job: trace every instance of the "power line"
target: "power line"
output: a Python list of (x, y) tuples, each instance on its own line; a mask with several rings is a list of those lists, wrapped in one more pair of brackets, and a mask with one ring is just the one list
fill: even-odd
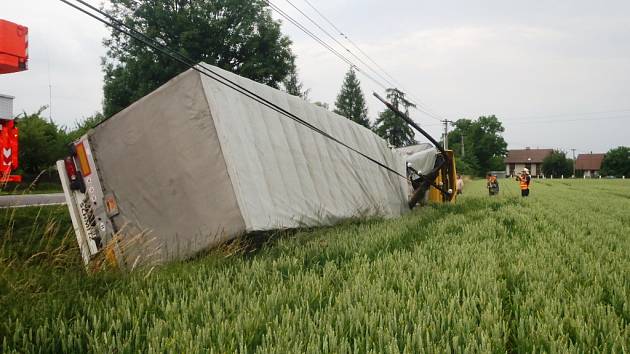
[[(383, 83), (375, 79), (356, 65), (349, 59), (339, 53), (327, 43), (320, 38), (298, 21), (269, 0), (264, 0), (272, 9), (322, 45), (354, 68), (359, 72), (367, 77), (385, 90), (389, 89)], [(300, 10), (288, 0), (285, 0), (288, 2), (295, 8), (312, 22), (319, 28), (336, 42), (348, 51), (355, 57), (357, 56), (344, 46), (327, 32), (319, 25), (302, 11)], [(417, 102), (422, 108), (415, 107), (417, 110), (438, 121), (442, 120), (440, 117), (429, 111), (427, 109), (420, 101), (412, 97), (413, 100)], [(359, 59), (362, 64), (367, 65), (363, 61)], [(373, 71), (375, 70), (368, 66)]]
[(373, 73), (383, 80), (391, 87), (395, 87), (396, 85), (375, 70), (368, 64), (364, 62), (361, 58), (356, 55), (348, 48), (342, 43), (338, 40), (325, 29), (321, 26), (307, 14), (295, 5), (289, 0), (284, 0), (318, 28), (331, 39), (336, 43), (347, 51), (351, 55), (362, 64), (366, 67)]
[[(347, 58), (332, 47), (303, 25), (274, 4), (267, 0), (264, 0), (271, 8), (283, 17), (309, 36), (335, 55), (347, 64), (353, 67), (355, 67), (354, 63)], [(376, 83), (383, 87), (385, 86), (379, 82)]]
[[(444, 120), (441, 116), (432, 111), (429, 107), (403, 87), (403, 85), (390, 74), (364, 51), (353, 41), (337, 26), (308, 0), (302, 0), (311, 8), (335, 30), (338, 34), (344, 38), (364, 56), (387, 76), (393, 81), (394, 85), (399, 87), (408, 93), (409, 97), (420, 107), (413, 107), (415, 108), (429, 117), (439, 121)], [(304, 13), (293, 5), (291, 6), (295, 7), (300, 13)], [(291, 4), (292, 4), (289, 0), (285, 0)], [(316, 26), (321, 28), (317, 23)], [(312, 18), (310, 22), (314, 22)], [(305, 16), (310, 19), (306, 14)]]
[(285, 19), (290, 22), (297, 27), (306, 34), (343, 61), (347, 64), (356, 69), (357, 71), (365, 76), (379, 86), (385, 90), (388, 88), (388, 87), (357, 66), (349, 59), (340, 53), (327, 43), (295, 19), (269, 0), (262, 0), (266, 3), (275, 11)]
[(320, 11), (308, 0), (302, 0), (310, 7), (335, 30), (338, 34), (344, 38), (363, 55), (378, 68), (394, 82), (398, 86), (402, 86), (399, 82), (384, 69), (357, 45), (342, 31)]
[[(335, 49), (297, 20), (269, 0), (264, 0), (264, 2), (280, 15), (332, 53), (340, 59), (379, 86), (386, 91), (388, 88), (381, 82), (377, 80), (356, 65), (349, 59)], [(328, 33), (311, 18), (298, 8), (290, 1), (285, 0), (303, 15), (307, 18), (336, 42), (345, 49), (362, 63), (367, 66), (367, 65), (357, 57), (346, 47)], [(443, 121), (435, 115), (420, 108), (414, 106), (416, 109), (439, 122)], [(134, 11), (130, 9), (134, 14), (139, 8)], [(374, 73), (375, 70), (368, 66)]]
[[(269, 0), (263, 0), (268, 5), (281, 16), (294, 25), (325, 48), (347, 64), (356, 69), (357, 71), (365, 76), (384, 90), (388, 88), (381, 82), (376, 79), (353, 63), (352, 61), (335, 49), (297, 20), (291, 16), (285, 11)], [(356, 57), (352, 52), (336, 40), (313, 20), (310, 18), (308, 19), (323, 31), (336, 42), (349, 52)], [(439, 122), (443, 121), (440, 119), (430, 113), (425, 111), (421, 108), (413, 107)], [(289, 3), (298, 11), (308, 18), (306, 14), (295, 6), (291, 1), (285, 0)], [(361, 61), (366, 66), (365, 62)], [(369, 68), (373, 71), (375, 69)]]
[(335, 30), (338, 34), (344, 38), (364, 56), (378, 68), (387, 76), (398, 86), (402, 86), (399, 82), (376, 62), (356, 44), (342, 31), (333, 23), (308, 0), (303, 1), (310, 7)]
[[(380, 81), (376, 80), (371, 76), (363, 71), (359, 68), (350, 60), (307, 28), (302, 24), (284, 11), (279, 7), (273, 3), (267, 0), (263, 0), (266, 4), (288, 21), (297, 27), (306, 34), (340, 59), (353, 68), (354, 68), (359, 72), (367, 77), (379, 86), (386, 90), (387, 86), (382, 84)], [(134, 11), (133, 9), (126, 8), (134, 14), (139, 8)]]
[[(166, 46), (159, 43), (155, 40), (141, 33), (110, 15), (91, 5), (82, 0), (74, 0), (99, 14), (99, 16), (75, 4), (70, 2), (72, 0), (58, 0), (64, 3), (108, 26), (142, 43), (180, 63), (221, 84), (255, 101), (308, 128), (356, 153), (379, 166), (404, 179), (408, 178), (381, 162), (365, 154), (350, 146), (326, 132), (279, 106), (209, 68), (202, 64), (195, 65), (193, 61), (185, 56), (175, 52)], [(110, 22), (100, 16), (103, 16), (111, 21)]]
[[(346, 57), (333, 48), (327, 43), (311, 31), (304, 25), (284, 11), (280, 7), (268, 0), (262, 0), (281, 16), (305, 33), (349, 65), (354, 68), (360, 73), (385, 90), (389, 88), (378, 80), (377, 80)], [(349, 52), (363, 64), (367, 66), (372, 72), (377, 72), (359, 58), (346, 47), (333, 37), (311, 18), (289, 1), (287, 0), (292, 6), (306, 17), (331, 38)], [(441, 121), (441, 118), (428, 110), (422, 102), (409, 95), (415, 101), (419, 104), (421, 108), (415, 107), (417, 110), (438, 121)], [(377, 73), (378, 77), (383, 77), (382, 76)], [(391, 83), (386, 80), (386, 82)]]

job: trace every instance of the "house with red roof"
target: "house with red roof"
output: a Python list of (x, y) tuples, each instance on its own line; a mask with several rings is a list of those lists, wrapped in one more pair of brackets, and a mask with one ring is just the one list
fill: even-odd
[(605, 155), (604, 153), (595, 153), (595, 154), (591, 152), (590, 154), (579, 154), (576, 160), (575, 164), (576, 173), (581, 173), (585, 177), (598, 177), (600, 174), (601, 166), (604, 159)]
[(532, 149), (528, 147), (524, 149), (510, 150), (504, 160), (506, 167), (506, 174), (509, 176), (514, 176), (525, 168), (527, 168), (532, 176), (542, 176), (542, 161), (553, 152), (553, 149)]

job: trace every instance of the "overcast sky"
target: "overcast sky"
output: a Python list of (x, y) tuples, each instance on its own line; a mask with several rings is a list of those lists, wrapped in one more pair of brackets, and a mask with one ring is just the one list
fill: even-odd
[[(443, 1), (309, 0), (418, 101), (437, 115), (453, 120), (495, 114), (504, 122), (506, 139), (510, 148), (532, 147), (569, 149), (576, 148), (578, 152), (604, 152), (613, 147), (630, 144), (630, 0), (585, 1), (581, 0), (534, 1), (479, 0), (475, 1)], [(99, 58), (105, 54), (101, 42), (108, 32), (102, 25), (56, 0), (1, 1), (0, 18), (26, 25), (30, 31), (30, 71), (0, 76), (0, 93), (16, 96), (15, 112), (31, 112), (49, 103), (49, 84), (52, 88), (52, 118), (61, 125), (71, 126), (78, 120), (102, 109), (102, 76)], [(300, 75), (313, 101), (333, 103), (348, 65), (285, 21), (283, 29), (293, 40)], [(364, 76), (360, 76), (369, 106), (369, 115), (374, 119), (383, 106), (371, 96), (371, 91), (383, 92), (381, 88)], [(272, 0), (327, 41), (333, 42), (292, 8), (286, 0)], [(414, 110), (413, 117), (438, 138), (441, 130), (435, 119)], [(302, 0), (290, 0), (323, 26), (329, 26)], [(360, 55), (350, 44), (338, 37), (349, 48)], [(353, 61), (360, 66), (360, 62), (341, 49)], [(87, 0), (96, 5), (99, 1)]]

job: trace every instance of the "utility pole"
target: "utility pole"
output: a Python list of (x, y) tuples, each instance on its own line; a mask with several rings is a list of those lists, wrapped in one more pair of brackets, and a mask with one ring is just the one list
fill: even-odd
[(49, 119), (50, 123), (53, 123), (52, 112), (52, 86), (49, 81), (49, 84)]
[(576, 160), (575, 153), (576, 149), (574, 148), (570, 149), (572, 150), (573, 159), (572, 163), (573, 161), (573, 177), (575, 177), (576, 167)]
[(445, 119), (441, 121), (444, 125), (444, 135), (443, 146), (444, 150), (447, 150), (448, 148), (448, 125), (449, 123), (453, 123), (455, 122)]
[(447, 150), (448, 148), (448, 120), (444, 119), (442, 122), (444, 125), (444, 130), (443, 137), (444, 135), (443, 142), (443, 146), (444, 150)]
[(462, 134), (461, 137), (461, 153), (462, 159), (465, 155), (464, 140), (464, 134)]

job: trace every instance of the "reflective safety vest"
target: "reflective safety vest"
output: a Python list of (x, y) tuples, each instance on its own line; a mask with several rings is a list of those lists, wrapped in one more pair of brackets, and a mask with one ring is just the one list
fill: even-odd
[(529, 189), (529, 185), (527, 181), (527, 176), (523, 177), (524, 176), (519, 176), (520, 188), (521, 190), (525, 190)]
[(497, 180), (496, 176), (492, 176), (487, 179), (487, 186), (490, 188), (497, 188), (498, 186)]

